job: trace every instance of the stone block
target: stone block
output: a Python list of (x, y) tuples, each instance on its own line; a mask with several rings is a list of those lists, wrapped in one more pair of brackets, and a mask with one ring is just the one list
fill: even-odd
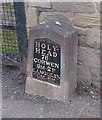
[(82, 46), (86, 46), (96, 49), (100, 49), (100, 29), (88, 28), (90, 29), (84, 30), (84, 31), (80, 29), (81, 30), (77, 29), (78, 30), (78, 34), (79, 38), (78, 36), (79, 41), (79, 45)]
[(83, 63), (82, 65), (78, 65), (78, 81), (83, 83), (85, 85), (90, 86), (92, 82), (91, 79), (91, 74), (89, 70), (89, 67), (85, 66), (84, 65)]
[(96, 14), (77, 14), (74, 16), (73, 23), (75, 26), (85, 28), (98, 28), (99, 30), (100, 26), (100, 14), (96, 13), (98, 14), (94, 13)]
[(96, 6), (97, 12), (100, 12), (98, 13), (102, 12), (101, 9), (102, 11), (102, 3), (98, 2), (96, 2)]
[(78, 45), (81, 46), (85, 46), (86, 36), (79, 36), (78, 39)]
[(57, 21), (56, 22), (57, 17), (56, 19), (49, 20), (49, 21), (44, 23), (44, 22), (30, 29), (30, 37), (28, 47), (28, 57), (27, 72), (26, 89), (26, 93), (39, 95), (47, 97), (53, 99), (61, 100), (64, 101), (64, 102), (68, 100), (70, 95), (72, 95), (77, 85), (77, 49), (78, 35), (76, 30), (71, 25), (69, 20), (67, 20), (67, 24), (64, 20), (65, 19), (60, 19)]
[[(99, 49), (100, 47), (100, 30), (98, 29), (93, 28), (83, 29), (85, 28), (81, 29), (83, 28), (78, 28), (74, 26), (78, 31), (79, 39), (79, 45), (83, 46), (87, 45), (94, 48)], [(44, 12), (40, 15), (39, 20), (41, 22), (45, 22), (51, 19), (55, 19), (57, 17), (58, 19), (62, 19), (66, 17), (66, 21), (67, 23), (67, 18), (71, 19), (69, 20), (74, 20), (72, 19), (76, 18), (77, 15), (79, 16), (80, 15), (85, 17), (86, 18), (87, 17), (87, 25), (88, 24), (92, 25), (90, 24), (91, 18), (89, 18), (87, 16), (86, 14), (82, 15), (84, 14), (78, 14), (73, 15), (75, 14), (66, 13), (66, 14), (58, 12)], [(82, 21), (83, 23), (84, 19), (84, 17)], [(82, 19), (81, 16), (80, 18)], [(93, 17), (92, 19), (94, 19)], [(89, 20), (88, 22), (88, 18)]]
[(38, 2), (28, 2), (29, 7), (38, 7), (47, 8), (51, 8), (50, 0), (46, 0), (46, 2), (40, 2), (42, 1)]
[(80, 36), (86, 36), (87, 34), (87, 29), (74, 26), (73, 27), (77, 29), (79, 37)]
[(78, 66), (78, 81), (83, 83), (84, 85), (91, 86), (89, 85), (94, 84), (94, 86), (95, 86), (99, 87), (100, 81), (100, 69), (99, 68), (95, 68), (86, 66), (83, 64), (79, 65)]
[(87, 45), (96, 49), (100, 49), (100, 29), (88, 29), (87, 32), (86, 37), (86, 41), (85, 41)]
[(102, 13), (102, 0), (98, 5), (99, 6), (98, 9), (99, 7), (99, 12)]
[(79, 13), (95, 13), (95, 6), (93, 2), (51, 2), (52, 8), (56, 10), (57, 11), (62, 12), (66, 12)]
[(92, 82), (100, 82), (100, 68), (98, 69), (99, 68), (95, 68), (91, 67), (90, 69), (91, 77)]
[(26, 12), (26, 24), (28, 28), (31, 27), (35, 26), (37, 23), (38, 22), (37, 19), (38, 18), (36, 8), (29, 7)]
[(59, 12), (42, 12), (39, 18), (39, 22), (42, 23), (42, 22), (46, 22), (52, 19), (64, 19), (65, 22), (68, 22), (68, 19), (72, 20), (69, 18), (68, 18), (66, 14)]
[(100, 50), (96, 50), (88, 47), (89, 48), (85, 47), (79, 47), (78, 50), (78, 60), (82, 62), (85, 66), (92, 67), (99, 69), (100, 69)]
[[(86, 30), (80, 29), (79, 31), (79, 28), (75, 28), (78, 29), (79, 41), (79, 45), (85, 45), (86, 44), (91, 47), (98, 48), (100, 47), (100, 30), (98, 29), (90, 29)], [(68, 17), (69, 15), (71, 20), (72, 18), (73, 20), (74, 15), (66, 14), (68, 15), (57, 12), (51, 13), (53, 12), (46, 12), (48, 13), (45, 12), (41, 14), (40, 18), (40, 22), (42, 22), (46, 21), (50, 19), (54, 19), (57, 15), (57, 18), (61, 18), (60, 19), (66, 16)], [(83, 16), (82, 13), (81, 16)], [(90, 20), (92, 19), (90, 18), (89, 18)]]
[(91, 48), (81, 47), (79, 47), (78, 54), (78, 61), (81, 61), (79, 62), (80, 64), (78, 66), (78, 80), (86, 84), (87, 85), (91, 85), (91, 83), (99, 83), (100, 79), (100, 50), (96, 50)]

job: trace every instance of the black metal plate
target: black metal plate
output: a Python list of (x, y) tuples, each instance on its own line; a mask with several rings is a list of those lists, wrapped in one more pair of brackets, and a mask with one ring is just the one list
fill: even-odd
[(45, 81), (56, 85), (60, 85), (60, 62), (61, 60), (60, 55), (61, 49), (60, 45), (59, 45), (55, 43), (50, 40), (46, 39), (42, 39), (38, 40), (34, 40), (34, 52), (33, 67), (33, 78), (43, 81)]

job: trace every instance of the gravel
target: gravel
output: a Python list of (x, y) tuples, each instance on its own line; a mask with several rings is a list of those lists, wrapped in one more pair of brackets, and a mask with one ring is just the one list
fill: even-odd
[(64, 103), (61, 101), (54, 100), (45, 98), (45, 97), (37, 95), (30, 95), (25, 93), (25, 89), (26, 75), (20, 73), (20, 71), (18, 67), (4, 66), (3, 65), (2, 74), (2, 116), (4, 118), (82, 118), (80, 117), (85, 118), (89, 117), (94, 118), (100, 118), (100, 97), (96, 90), (90, 87), (90, 88), (84, 86), (84, 87), (81, 86), (80, 88), (78, 85), (78, 88), (70, 99), (65, 103)]

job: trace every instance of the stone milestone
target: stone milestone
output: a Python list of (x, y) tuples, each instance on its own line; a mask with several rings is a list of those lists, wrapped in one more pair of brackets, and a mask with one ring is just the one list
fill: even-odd
[(44, 96), (53, 99), (55, 99), (64, 101), (64, 102), (68, 100), (70, 95), (72, 95), (76, 87), (77, 79), (77, 50), (78, 36), (77, 32), (72, 26), (70, 21), (68, 19), (68, 23), (67, 24), (64, 20), (58, 19), (53, 19), (46, 22), (41, 23), (31, 28), (30, 32), (30, 36), (28, 46), (28, 55), (27, 72), (26, 89), (26, 93), (31, 94)]

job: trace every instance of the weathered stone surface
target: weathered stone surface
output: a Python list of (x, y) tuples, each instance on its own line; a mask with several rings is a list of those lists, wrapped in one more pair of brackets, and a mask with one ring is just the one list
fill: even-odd
[[(70, 23), (70, 19), (68, 23), (68, 19), (67, 22), (63, 19), (56, 21), (57, 17), (56, 19), (48, 21), (50, 22), (43, 23), (32, 28), (31, 27), (30, 34), (30, 38), (29, 42), (28, 47), (29, 54), (28, 54), (27, 75), (26, 88), (26, 92), (30, 94), (35, 94), (48, 97), (48, 98), (60, 100), (65, 101), (63, 102), (68, 101), (68, 100), (71, 94), (72, 95), (76, 88), (77, 84), (77, 45), (78, 37), (77, 32), (72, 26)], [(44, 69), (45, 74), (43, 74), (43, 76), (46, 75), (46, 77), (42, 77), (44, 78), (41, 80), (42, 76), (40, 72), (38, 70), (42, 68), (37, 68), (37, 71), (35, 70), (37, 65), (39, 64), (44, 65), (44, 64), (37, 62), (35, 64), (34, 57), (36, 54), (34, 54), (34, 50), (35, 50), (37, 45), (34, 46), (34, 41), (38, 41), (43, 39), (44, 40), (43, 38), (47, 38), (45, 40), (47, 39), (47, 44), (49, 40), (50, 41), (55, 45), (61, 46), (60, 47), (59, 52), (60, 56), (61, 57), (57, 56), (58, 58), (57, 60), (60, 59), (60, 66), (61, 67), (57, 68), (57, 74), (59, 69), (61, 71), (59, 76), (58, 76), (60, 80), (60, 85), (52, 84), (53, 82), (57, 80), (57, 77), (53, 77), (53, 74), (56, 75), (56, 71), (53, 73), (51, 65), (45, 64), (45, 69), (46, 67), (50, 67), (51, 69), (51, 71), (46, 71), (48, 70)], [(49, 62), (49, 59), (47, 60), (46, 60), (44, 55), (44, 60), (43, 60), (41, 56), (43, 55), (41, 52), (41, 54), (36, 56), (36, 57), (38, 60), (37, 56), (38, 56), (41, 62), (41, 60)], [(48, 47), (44, 49), (46, 52), (47, 48), (52, 54), (53, 49), (49, 49)], [(53, 60), (53, 57), (48, 55), (48, 57), (50, 57), (50, 62), (51, 61)], [(54, 59), (54, 63), (59, 62), (54, 58)], [(37, 75), (37, 78), (34, 77), (34, 75)], [(52, 74), (50, 77), (50, 73)], [(50, 79), (51, 81), (48, 80)]]
[(57, 10), (55, 11), (66, 12), (79, 13), (94, 13), (95, 11), (95, 7), (93, 2), (52, 2), (51, 4), (53, 9)]
[(79, 27), (86, 28), (94, 28), (92, 27), (96, 28), (100, 28), (100, 14), (77, 14), (74, 16), (73, 23), (74, 25)]
[(36, 8), (30, 7), (29, 6), (26, 12), (26, 23), (27, 27), (31, 27), (36, 25), (37, 23), (37, 17), (38, 19), (37, 14)]
[(99, 5), (100, 13), (102, 13), (102, 1), (99, 3), (100, 7)]
[[(37, 3), (37, 1), (35, 5), (35, 3), (29, 3), (28, 5), (29, 10), (27, 19), (27, 26), (30, 27), (35, 25), (37, 21), (37, 17), (36, 10), (34, 7), (39, 7), (37, 6), (44, 8), (51, 8), (51, 4), (53, 10), (54, 8), (55, 12), (42, 12), (39, 18), (39, 21), (41, 24), (48, 21), (49, 20), (54, 19), (58, 20), (56, 18), (60, 19), (64, 19), (64, 21), (69, 22), (66, 20), (70, 19), (73, 25), (78, 31), (78, 39), (79, 47), (78, 54), (78, 58), (81, 64), (82, 65), (78, 65), (78, 80), (81, 80), (85, 82), (89, 85), (92, 83), (90, 82), (94, 82), (97, 87), (99, 84), (100, 74), (99, 76), (100, 64), (100, 55), (99, 51), (100, 47), (100, 16), (99, 12), (102, 11), (100, 7), (100, 3), (96, 2), (98, 3), (83, 2), (73, 3), (75, 2), (65, 3), (56, 3), (54, 2), (50, 4), (51, 3)], [(31, 11), (29, 7), (31, 7), (32, 10)], [(31, 19), (34, 18), (36, 19)]]
[(102, 7), (102, 3), (98, 2), (96, 2), (96, 6), (97, 12), (101, 12)]
[(79, 47), (78, 52), (78, 60), (80, 61), (78, 67), (78, 80), (88, 85), (91, 85), (91, 83), (96, 82), (96, 83), (100, 81), (100, 52), (101, 51), (90, 48), (83, 47)]
[(100, 82), (100, 67), (99, 69), (91, 67), (90, 69), (91, 77), (92, 82)]
[[(82, 29), (80, 28), (80, 29), (79, 28), (75, 28), (78, 29), (78, 34), (79, 34), (79, 45), (84, 46), (84, 45), (87, 45), (91, 47), (98, 48), (100, 47), (100, 30), (99, 29), (95, 29), (93, 28), (93, 29), (86, 29), (86, 30), (85, 29)], [(54, 19), (57, 16), (57, 18), (63, 19), (63, 17), (70, 18), (71, 21), (74, 18), (76, 19), (76, 17), (77, 15), (74, 16), (74, 14), (70, 14), (71, 13), (64, 14), (59, 12), (54, 12), (54, 13), (53, 12), (43, 12), (41, 15), (39, 19), (40, 19), (40, 22), (44, 22), (44, 21), (47, 21), (51, 19)], [(91, 18), (88, 18), (87, 15), (85, 15), (85, 14), (83, 15), (82, 13), (81, 16), (78, 14), (80, 16), (80, 19), (82, 19), (81, 16), (84, 16), (82, 22), (84, 21), (84, 17), (85, 17), (86, 20), (88, 25), (89, 24), (89, 22), (93, 22), (91, 21)], [(83, 23), (84, 26), (85, 26), (85, 24)], [(94, 20), (94, 18), (92, 18)], [(96, 17), (95, 17), (96, 18)], [(89, 20), (88, 19), (89, 19)], [(91, 25), (91, 24), (90, 24)], [(87, 26), (87, 25), (86, 25)], [(89, 27), (89, 26), (88, 26)]]
[(87, 32), (87, 28), (85, 29), (86, 28), (82, 28), (74, 26), (74, 29), (75, 27), (78, 31), (78, 35), (81, 36), (86, 36)]
[(99, 69), (100, 67), (100, 50), (96, 50), (91, 48), (83, 47), (79, 47), (78, 52), (78, 60), (82, 62), (85, 66), (91, 67)]
[[(91, 82), (93, 83), (92, 86), (97, 88), (100, 89), (100, 82)], [(99, 90), (99, 92), (100, 92), (100, 91)]]
[(91, 79), (91, 75), (89, 69), (89, 67), (87, 67), (82, 64), (83, 65), (78, 65), (78, 79), (76, 79), (80, 82), (81, 82), (86, 85), (90, 86), (92, 82)]
[(86, 44), (89, 45), (89, 46), (97, 49), (98, 48), (99, 50), (100, 46), (100, 30), (98, 29), (89, 29), (87, 30), (86, 39)]
[(85, 46), (86, 45), (85, 41), (86, 43), (86, 36), (79, 36), (78, 39), (78, 45), (81, 46)]
[(31, 7), (40, 7), (47, 8), (51, 8), (50, 0), (46, 0), (46, 2), (30, 2), (27, 4)]
[[(42, 22), (46, 22), (52, 19), (64, 19), (65, 22), (68, 22), (68, 17), (67, 19), (66, 14), (58, 12), (42, 12), (39, 18), (39, 22), (41, 23)], [(69, 19), (71, 20), (70, 17)], [(65, 19), (66, 19), (66, 20), (65, 21)]]
[[(79, 45), (82, 46), (88, 46), (92, 48), (99, 49), (100, 47), (100, 30), (98, 29), (93, 29), (95, 28), (91, 29), (87, 29), (86, 31), (84, 30), (85, 31), (81, 30), (78, 29), (79, 33), (78, 31), (79, 39)], [(82, 32), (81, 33), (81, 31), (82, 31)]]
[(78, 31), (78, 45), (80, 46), (84, 46), (86, 41), (87, 30), (85, 29), (80, 28), (76, 28)]
[(41, 22), (46, 21), (50, 19), (54, 19), (56, 17), (62, 19), (60, 18), (65, 18), (65, 17), (71, 20), (71, 22), (74, 17), (74, 13), (70, 13), (69, 11), (69, 13), (55, 12), (42, 12), (39, 19), (40, 21)]

